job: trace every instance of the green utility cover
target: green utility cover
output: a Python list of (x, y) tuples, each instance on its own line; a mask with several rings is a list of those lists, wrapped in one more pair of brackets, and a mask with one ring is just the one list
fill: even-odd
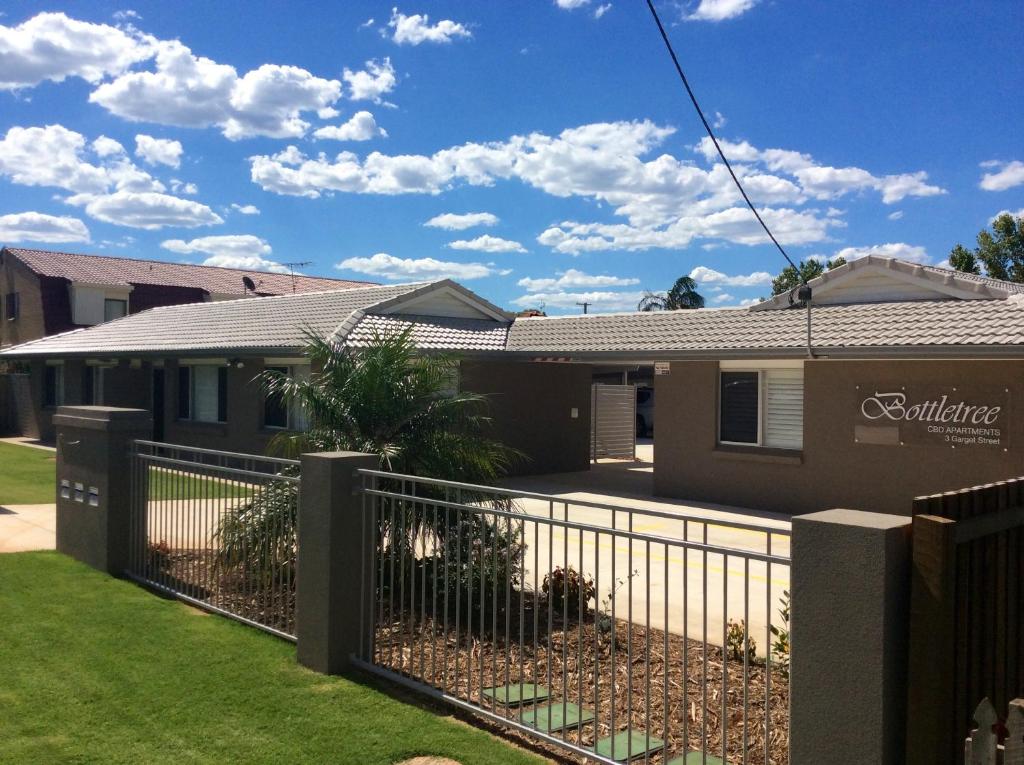
[(723, 760), (715, 756), (708, 754), (704, 760), (701, 752), (691, 751), (682, 757), (677, 757), (669, 761), (667, 765), (706, 765), (724, 765)]
[(483, 695), (507, 705), (522, 705), (547, 700), (551, 694), (547, 688), (530, 683), (519, 684), (515, 683), (506, 686), (483, 689)]
[(523, 711), (520, 715), (521, 722), (542, 732), (553, 732), (578, 726), (581, 722), (586, 723), (593, 721), (594, 713), (588, 710), (582, 710), (575, 704), (556, 701), (555, 702)]
[[(622, 731), (611, 737), (600, 739), (595, 746), (595, 752), (599, 755), (613, 759), (620, 762), (624, 762), (630, 759), (641, 756), (648, 752), (653, 752), (663, 747), (663, 741), (652, 736), (648, 738), (645, 732), (633, 729), (629, 731)], [(630, 732), (632, 734), (630, 747)]]

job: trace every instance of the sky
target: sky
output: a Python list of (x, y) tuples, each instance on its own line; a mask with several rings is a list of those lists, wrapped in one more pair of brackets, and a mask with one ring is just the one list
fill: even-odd
[[(785, 264), (744, 205), (686, 96), (643, 0), (489, 0), (374, 2), (5, 2), (0, 5), (0, 244), (183, 262), (281, 270), (390, 283), (451, 277), (507, 309), (539, 308), (553, 314), (633, 310), (645, 290), (664, 291), (680, 276), (692, 275), (710, 307), (742, 306), (770, 294), (770, 280)], [(1002, 210), (1024, 216), (1024, 87), (1019, 0), (860, 2), (805, 0), (658, 0), (657, 7), (697, 96), (750, 196), (793, 259), (887, 255), (941, 265), (956, 242), (967, 244)]]

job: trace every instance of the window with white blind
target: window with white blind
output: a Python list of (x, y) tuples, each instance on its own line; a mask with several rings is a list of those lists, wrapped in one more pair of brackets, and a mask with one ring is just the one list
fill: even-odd
[(178, 371), (178, 419), (212, 423), (224, 423), (227, 419), (227, 367), (217, 365), (200, 365), (180, 365)]
[[(288, 405), (277, 395), (265, 395), (264, 400), (264, 427), (272, 429), (287, 429), (299, 431), (308, 430), (308, 421), (304, 410), (296, 401)], [(276, 372), (297, 382), (303, 382), (308, 380), (310, 375), (310, 365), (274, 365), (265, 367), (266, 370)]]
[(723, 363), (720, 373), (719, 400), (719, 443), (796, 450), (802, 449), (803, 419), (803, 367), (775, 365), (762, 367), (734, 367)]

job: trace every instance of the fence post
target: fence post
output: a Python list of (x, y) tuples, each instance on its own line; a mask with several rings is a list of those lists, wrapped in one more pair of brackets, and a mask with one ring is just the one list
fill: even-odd
[(363, 524), (361, 481), (354, 472), (362, 468), (377, 469), (380, 459), (373, 455), (349, 452), (302, 454), (298, 528), (298, 566), (296, 604), (297, 659), (301, 664), (321, 673), (337, 674), (348, 666), (350, 656), (358, 651), (361, 625), (360, 588), (364, 586), (363, 565), (369, 565), (372, 551), (364, 547), (371, 543)]
[(151, 414), (146, 410), (95, 406), (61, 406), (53, 419), (56, 430), (57, 452), (56, 476), (57, 480), (56, 549), (99, 570), (120, 576), (127, 567), (131, 536), (131, 444), (136, 439), (150, 437), (152, 430)]
[(911, 518), (839, 509), (794, 517), (792, 526), (791, 567), (792, 624), (790, 765), (851, 765), (869, 762), (881, 765), (903, 763), (906, 714), (907, 611), (909, 603), (910, 536)]

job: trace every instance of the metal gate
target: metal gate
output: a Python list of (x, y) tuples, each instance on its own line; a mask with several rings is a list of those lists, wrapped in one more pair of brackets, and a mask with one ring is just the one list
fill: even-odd
[(591, 408), (591, 459), (606, 458), (627, 459), (634, 460), (636, 456), (636, 385), (614, 385), (597, 383), (592, 385)]

